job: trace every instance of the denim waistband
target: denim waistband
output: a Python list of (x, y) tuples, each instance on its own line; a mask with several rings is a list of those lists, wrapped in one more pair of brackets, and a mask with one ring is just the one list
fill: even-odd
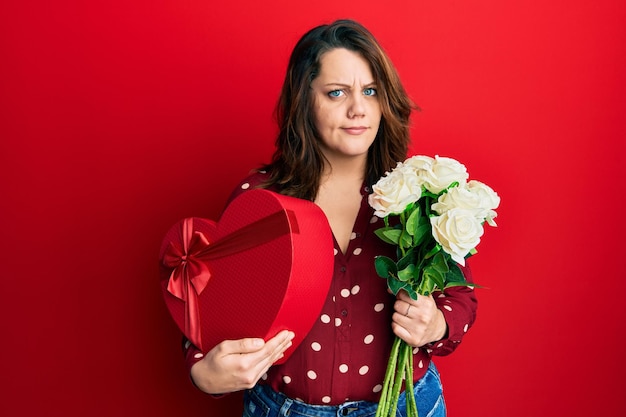
[[(360, 417), (371, 417), (375, 415), (378, 404), (366, 401), (350, 401), (337, 405), (317, 405), (309, 404), (290, 398), (283, 394), (275, 391), (268, 384), (258, 384), (253, 388), (244, 392), (244, 417), (339, 417), (343, 416)], [(420, 416), (431, 417), (445, 417), (446, 411), (439, 374), (432, 361), (425, 375), (414, 384), (414, 391)], [(405, 416), (406, 398), (402, 391), (398, 403), (397, 416)]]
[(257, 396), (262, 402), (268, 404), (272, 410), (280, 410), (278, 416), (288, 415), (295, 416), (325, 417), (358, 416), (374, 416), (377, 408), (377, 403), (365, 401), (350, 401), (337, 405), (312, 405), (290, 398), (279, 392), (274, 391), (271, 387), (265, 384), (258, 384), (247, 394), (253, 396)]

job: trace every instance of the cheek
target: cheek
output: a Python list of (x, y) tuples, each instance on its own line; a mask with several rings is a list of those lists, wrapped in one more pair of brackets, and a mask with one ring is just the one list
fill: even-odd
[(319, 106), (314, 109), (314, 114), (313, 118), (314, 118), (315, 125), (318, 131), (321, 132), (327, 131), (332, 129), (334, 124), (335, 124), (332, 111), (329, 111), (329, 109), (322, 106)]
[(371, 113), (369, 114), (372, 114), (374, 119), (375, 119), (379, 124), (382, 117), (382, 110), (380, 104), (381, 103), (376, 102), (372, 104)]

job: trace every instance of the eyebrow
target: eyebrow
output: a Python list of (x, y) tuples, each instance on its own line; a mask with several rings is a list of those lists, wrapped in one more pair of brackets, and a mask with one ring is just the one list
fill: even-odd
[[(334, 86), (351, 88), (353, 86), (352, 85), (339, 82), (330, 82), (323, 85), (325, 87), (334, 87)], [(378, 84), (374, 81), (362, 85), (364, 86), (362, 87), (369, 88), (373, 86), (375, 86)]]

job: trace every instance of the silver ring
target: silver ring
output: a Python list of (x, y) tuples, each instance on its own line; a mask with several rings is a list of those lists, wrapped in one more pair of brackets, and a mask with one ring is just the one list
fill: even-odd
[(407, 310), (405, 314), (405, 317), (408, 317), (411, 305), (412, 304), (408, 304), (408, 306)]

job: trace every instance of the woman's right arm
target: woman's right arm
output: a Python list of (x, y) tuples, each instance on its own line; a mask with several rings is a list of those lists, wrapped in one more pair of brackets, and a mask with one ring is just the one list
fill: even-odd
[[(186, 361), (193, 383), (201, 390), (207, 393), (214, 394), (228, 393), (244, 389), (252, 388), (276, 361), (284, 356), (284, 352), (292, 345), (293, 332), (282, 331), (265, 343), (263, 339), (251, 338), (224, 341), (216, 346), (204, 355), (198, 348), (188, 342), (184, 345)], [(242, 181), (234, 190), (227, 201), (226, 206), (235, 198), (247, 190), (256, 188), (267, 178), (267, 174), (256, 171)]]
[(200, 390), (210, 394), (222, 394), (252, 388), (276, 361), (284, 356), (284, 352), (291, 346), (294, 333), (284, 330), (266, 342), (259, 338), (248, 338), (236, 340), (226, 340), (217, 345), (204, 355), (194, 346), (190, 344), (186, 346), (187, 363), (191, 365), (190, 372), (191, 379)]

